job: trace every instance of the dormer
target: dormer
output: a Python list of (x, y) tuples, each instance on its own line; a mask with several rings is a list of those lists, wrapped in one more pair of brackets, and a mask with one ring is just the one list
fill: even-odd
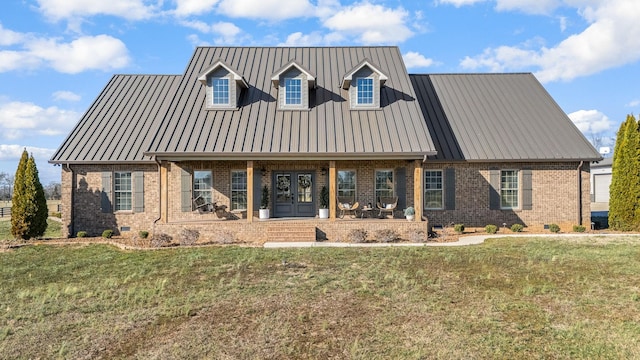
[(218, 60), (208, 67), (198, 76), (198, 80), (206, 87), (206, 109), (221, 109), (223, 110), (237, 109), (242, 88), (248, 88), (248, 85), (241, 74), (220, 60)]
[(292, 60), (277, 71), (272, 75), (271, 80), (273, 85), (278, 91), (278, 108), (282, 110), (309, 110), (309, 98), (310, 90), (315, 88), (316, 78), (310, 71), (295, 61)]
[(349, 95), (351, 109), (380, 109), (380, 99), (381, 89), (384, 85), (388, 77), (375, 66), (371, 64), (369, 60), (366, 59), (361, 62), (344, 76), (341, 85), (342, 88), (348, 91)]

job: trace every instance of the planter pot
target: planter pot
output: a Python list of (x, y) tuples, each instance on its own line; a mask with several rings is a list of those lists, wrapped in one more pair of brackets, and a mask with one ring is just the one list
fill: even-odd
[(413, 221), (414, 219), (414, 215), (406, 215), (406, 219), (409, 221)]
[(259, 219), (269, 219), (270, 215), (269, 213), (269, 209), (259, 209)]
[(322, 219), (327, 219), (329, 216), (329, 209), (325, 209), (321, 208), (320, 210), (319, 208), (319, 218)]

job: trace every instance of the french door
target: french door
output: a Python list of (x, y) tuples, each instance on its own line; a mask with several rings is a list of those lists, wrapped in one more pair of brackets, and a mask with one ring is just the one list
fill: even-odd
[(272, 192), (274, 196), (274, 217), (315, 217), (315, 186), (314, 181), (315, 179), (314, 172), (308, 171), (277, 171), (273, 173)]

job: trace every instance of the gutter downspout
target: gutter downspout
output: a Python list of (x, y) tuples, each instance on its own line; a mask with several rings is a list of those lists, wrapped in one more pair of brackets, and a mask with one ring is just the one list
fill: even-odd
[(579, 164), (577, 168), (577, 189), (578, 193), (577, 194), (578, 216), (577, 221), (578, 219), (578, 225), (582, 226), (583, 221), (582, 212), (582, 182), (581, 169), (584, 165), (584, 161), (582, 160)]
[(162, 217), (162, 186), (161, 182), (162, 178), (161, 169), (161, 162), (154, 155), (154, 161), (157, 163), (158, 167), (158, 218), (156, 218), (153, 222), (153, 234), (155, 234), (155, 228), (156, 224)]
[(63, 169), (67, 169), (71, 173), (70, 200), (69, 218), (68, 231), (67, 237), (73, 237), (73, 234), (75, 234), (74, 217), (74, 198), (76, 183), (75, 175), (72, 169), (69, 164), (62, 164)]

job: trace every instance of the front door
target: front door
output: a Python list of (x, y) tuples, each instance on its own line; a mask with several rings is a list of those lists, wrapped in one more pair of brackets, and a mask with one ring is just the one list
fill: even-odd
[(309, 171), (278, 171), (274, 173), (273, 185), (274, 203), (274, 217), (315, 217), (314, 185), (314, 173)]

